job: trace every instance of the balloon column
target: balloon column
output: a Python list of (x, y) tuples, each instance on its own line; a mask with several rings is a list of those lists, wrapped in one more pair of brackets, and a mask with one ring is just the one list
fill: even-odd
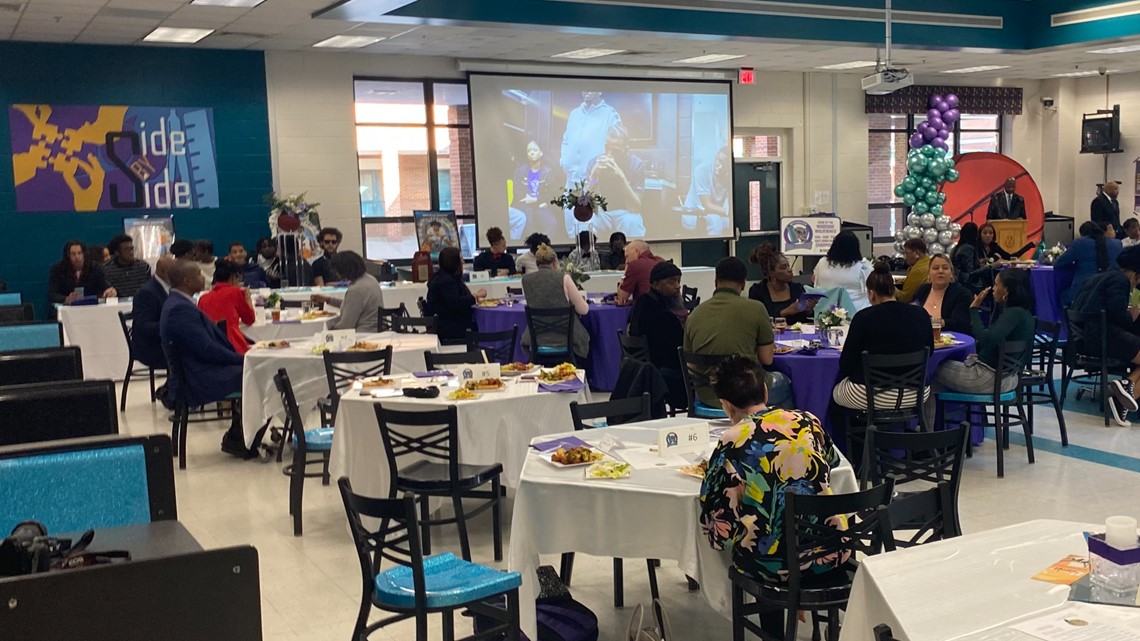
[(910, 210), (905, 227), (896, 233), (894, 247), (897, 257), (901, 256), (905, 241), (912, 238), (923, 238), (931, 254), (948, 253), (957, 243), (960, 226), (943, 213), (943, 206), (947, 196), (939, 191), (942, 183), (958, 181), (958, 173), (950, 156), (947, 142), (954, 124), (959, 119), (958, 98), (955, 94), (937, 95), (931, 96), (926, 120), (919, 124), (910, 138), (907, 162), (908, 175), (894, 189), (894, 193)]

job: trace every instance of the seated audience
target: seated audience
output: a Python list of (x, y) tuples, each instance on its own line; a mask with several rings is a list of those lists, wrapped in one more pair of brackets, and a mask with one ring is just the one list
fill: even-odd
[[(715, 272), (715, 292), (693, 310), (686, 322), (683, 343), (685, 351), (703, 355), (731, 356), (740, 355), (757, 361), (764, 366), (772, 365), (774, 354), (774, 336), (769, 316), (763, 304), (741, 296), (747, 276), (747, 270), (743, 262), (733, 256), (718, 261)], [(783, 373), (769, 372), (766, 380), (769, 402), (773, 406), (787, 403), (791, 397), (790, 381)], [(702, 404), (714, 408), (718, 407), (716, 395), (712, 388), (697, 388), (698, 399)]]
[(507, 242), (501, 229), (497, 227), (493, 227), (487, 230), (486, 237), (490, 247), (474, 258), (473, 265), (473, 271), (490, 271), (492, 276), (503, 276), (514, 275), (517, 271), (514, 257), (507, 250)]
[(151, 276), (151, 268), (147, 262), (135, 258), (133, 240), (129, 235), (116, 235), (108, 244), (108, 249), (111, 254), (111, 258), (103, 267), (108, 285), (115, 288), (120, 297), (133, 297), (138, 290)]
[(1071, 286), (1060, 294), (1061, 307), (1068, 307), (1080, 291), (1085, 282), (1094, 275), (1110, 269), (1123, 249), (1122, 242), (1106, 235), (1106, 228), (1097, 223), (1089, 221), (1080, 225), (1079, 232), (1081, 237), (1073, 241), (1061, 256), (1054, 261), (1054, 269), (1059, 270), (1071, 270), (1073, 274)]
[(111, 255), (109, 250), (105, 245), (93, 244), (87, 247), (86, 254), (89, 264), (104, 267), (110, 261)]
[[(159, 333), (164, 344), (170, 344), (181, 360), (185, 377), (185, 396), (190, 406), (194, 407), (225, 400), (229, 395), (241, 392), (243, 357), (236, 352), (227, 337), (216, 324), (197, 307), (193, 298), (205, 287), (205, 280), (198, 262), (179, 259), (168, 271), (171, 289), (160, 316)], [(222, 451), (247, 458), (251, 452), (245, 445), (240, 421), (235, 421), (222, 440)], [(169, 379), (167, 385), (171, 396), (178, 394), (180, 381)]]
[(225, 321), (225, 329), (227, 337), (237, 353), (243, 356), (249, 349), (249, 344), (241, 329), (242, 325), (249, 326), (255, 322), (254, 310), (247, 290), (240, 287), (240, 274), (236, 265), (224, 259), (218, 261), (215, 269), (212, 289), (199, 297), (198, 307), (214, 322)]
[(931, 319), (942, 318), (944, 330), (968, 334), (972, 331), (969, 310), (973, 296), (971, 291), (954, 281), (953, 269), (950, 259), (942, 253), (930, 259), (928, 283), (921, 285), (915, 293), (914, 302), (922, 307)]
[(813, 274), (813, 283), (818, 289), (826, 290), (838, 287), (844, 287), (849, 294), (856, 311), (862, 310), (870, 305), (865, 283), (871, 271), (871, 264), (863, 258), (858, 239), (852, 231), (846, 230), (836, 235), (825, 257), (818, 262)]
[(904, 282), (897, 292), (897, 297), (900, 302), (907, 303), (911, 302), (919, 286), (927, 281), (930, 263), (930, 257), (927, 251), (926, 243), (920, 238), (907, 239), (904, 245), (904, 257), (909, 267)]
[(323, 304), (334, 303), (339, 309), (339, 314), (327, 321), (326, 328), (330, 330), (354, 329), (358, 332), (375, 332), (378, 328), (378, 317), (379, 309), (383, 304), (381, 286), (375, 278), (366, 272), (366, 265), (364, 259), (354, 251), (336, 252), (327, 268), (350, 282), (341, 300), (337, 300), (325, 295), (315, 294), (310, 297), (312, 301)]
[(605, 270), (624, 270), (626, 261), (625, 256), (625, 248), (627, 241), (625, 234), (619, 231), (611, 234), (608, 245), (608, 252), (601, 257), (601, 268)]
[(318, 236), (323, 254), (312, 262), (312, 285), (317, 286), (329, 285), (346, 277), (336, 272), (332, 265), (331, 260), (336, 254), (344, 235), (336, 228), (328, 227), (320, 230)]
[(616, 295), (617, 304), (622, 305), (632, 304), (641, 295), (649, 291), (649, 275), (653, 267), (664, 260), (653, 254), (648, 243), (642, 240), (634, 240), (625, 246), (626, 266), (624, 275), (620, 282)]
[[(1140, 247), (1129, 247), (1115, 259), (1119, 269), (1109, 269), (1088, 279), (1071, 306), (1072, 311), (1087, 313), (1105, 312), (1105, 340), (1110, 356), (1130, 362), (1133, 366), (1127, 378), (1113, 381), (1107, 388), (1111, 395), (1107, 400), (1116, 423), (1124, 428), (1132, 425), (1125, 418), (1127, 412), (1138, 411), (1137, 392), (1140, 388), (1136, 383), (1140, 378), (1140, 338), (1137, 333), (1137, 319), (1140, 315), (1140, 308), (1130, 305), (1130, 294), (1140, 283)], [(1084, 340), (1074, 346), (1078, 353), (1100, 356), (1101, 333), (1099, 322), (1084, 326)]]
[(544, 234), (536, 232), (527, 237), (525, 243), (530, 250), (515, 259), (516, 268), (518, 272), (524, 274), (533, 272), (538, 269), (535, 257), (538, 248), (543, 245), (550, 245), (550, 238)]
[(206, 282), (212, 282), (215, 265), (217, 259), (214, 255), (214, 246), (211, 240), (199, 240), (195, 242), (194, 248), (191, 254), (201, 270), (204, 278)]
[(193, 241), (186, 239), (177, 239), (169, 246), (169, 253), (173, 258), (177, 260), (189, 257), (195, 247)]
[(991, 283), (981, 283), (988, 271), (981, 264), (978, 247), (978, 229), (976, 224), (971, 222), (962, 225), (958, 242), (950, 254), (955, 280), (973, 293), (980, 287), (989, 285)]
[[(527, 306), (533, 309), (543, 309), (572, 307), (578, 316), (585, 316), (589, 311), (587, 302), (573, 281), (569, 274), (559, 271), (556, 253), (549, 245), (542, 245), (535, 254), (538, 269), (523, 276), (521, 282)], [(579, 359), (585, 359), (588, 354), (590, 338), (580, 320), (576, 316), (573, 320), (573, 340), (572, 351)], [(556, 335), (552, 332), (531, 338), (529, 327), (522, 337), (522, 344), (528, 348), (536, 339), (538, 346), (565, 348), (565, 335)]]
[(439, 267), (428, 283), (425, 314), (436, 317), (438, 335), (440, 340), (457, 342), (465, 340), (467, 330), (477, 330), (473, 314), (473, 306), (488, 295), (486, 290), (481, 288), (473, 294), (462, 278), (464, 265), (460, 250), (454, 247), (448, 247), (441, 250), (439, 256)]
[(69, 303), (80, 297), (90, 295), (102, 297), (117, 297), (117, 291), (107, 283), (102, 266), (89, 263), (87, 259), (87, 249), (83, 241), (73, 240), (65, 243), (61, 260), (53, 265), (49, 273), (49, 299), (51, 303)]
[(251, 288), (264, 288), (269, 287), (267, 276), (263, 269), (254, 262), (249, 260), (249, 256), (242, 243), (236, 241), (231, 243), (227, 259), (235, 267), (242, 285)]
[[(762, 368), (746, 357), (732, 357), (717, 368), (715, 391), (719, 403), (733, 424), (721, 437), (710, 459), (700, 493), (700, 523), (712, 549), (730, 551), (732, 569), (761, 582), (782, 583), (787, 577), (787, 553), (783, 539), (783, 521), (785, 490), (811, 495), (830, 493), (830, 471), (840, 464), (840, 457), (819, 419), (808, 412), (773, 408), (768, 401)], [(784, 612), (774, 610), (760, 615), (761, 628), (775, 638), (784, 638)], [(801, 569), (805, 578), (826, 573), (842, 566), (848, 559), (824, 557)]]
[(997, 235), (996, 230), (992, 223), (986, 222), (979, 228), (978, 235), (978, 254), (979, 263), (983, 265), (988, 265), (1013, 259), (1013, 255), (1006, 251), (997, 243), (996, 239)]
[(1123, 222), (1123, 228), (1124, 236), (1121, 240), (1123, 249), (1140, 244), (1140, 221), (1134, 217)]
[(669, 387), (669, 405), (674, 408), (687, 407), (687, 397), (677, 351), (683, 344), (684, 326), (688, 313), (681, 299), (681, 270), (672, 263), (660, 262), (655, 265), (650, 274), (650, 291), (635, 302), (629, 316), (629, 335), (645, 337), (650, 362), (657, 368)]
[(760, 267), (763, 276), (761, 281), (753, 285), (749, 290), (749, 298), (763, 303), (770, 318), (784, 317), (789, 325), (801, 322), (811, 322), (815, 306), (818, 301), (816, 298), (806, 299), (803, 305), (800, 304), (800, 298), (805, 292), (805, 286), (794, 281), (791, 266), (785, 255), (779, 252), (772, 243), (765, 242), (757, 246), (750, 255), (750, 261)]
[(162, 256), (156, 263), (154, 275), (139, 288), (132, 300), (132, 322), (131, 351), (135, 359), (147, 367), (158, 369), (166, 369), (166, 361), (159, 332), (159, 323), (162, 310), (170, 289), (168, 273), (175, 260), (172, 256)]
[[(889, 265), (885, 260), (876, 263), (866, 284), (871, 306), (860, 311), (852, 318), (839, 358), (840, 382), (833, 388), (832, 397), (835, 403), (843, 407), (861, 410), (868, 408), (862, 355), (864, 351), (874, 354), (899, 354), (916, 352), (925, 348), (933, 353), (933, 335), (929, 316), (919, 307), (899, 302)], [(893, 407), (896, 398), (879, 400), (880, 395), (876, 395), (877, 408), (888, 404)], [(913, 407), (917, 399), (904, 395), (903, 402)], [(944, 256), (942, 262), (948, 264)]]
[(596, 250), (592, 246), (592, 241), (596, 241), (596, 237), (592, 237), (591, 232), (584, 230), (578, 233), (576, 248), (565, 258), (566, 264), (575, 267), (580, 271), (585, 272), (598, 271), (601, 269), (599, 256)]
[(272, 238), (264, 237), (257, 241), (257, 266), (261, 268), (266, 277), (267, 286), (271, 288), (277, 288), (281, 287), (281, 276), (280, 261), (277, 255), (277, 245)]

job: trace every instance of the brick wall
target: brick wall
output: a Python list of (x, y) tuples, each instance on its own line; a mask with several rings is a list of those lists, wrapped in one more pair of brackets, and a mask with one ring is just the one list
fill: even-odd
[(458, 215), (473, 215), (475, 211), (474, 168), (472, 153), (471, 130), (467, 128), (450, 128), (449, 133), (451, 170), (450, 175), (452, 203), (454, 209)]

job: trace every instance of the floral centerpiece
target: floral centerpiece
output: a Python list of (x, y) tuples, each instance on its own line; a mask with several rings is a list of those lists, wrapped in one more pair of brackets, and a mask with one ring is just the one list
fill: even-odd
[(578, 265), (569, 262), (565, 262), (563, 268), (564, 273), (569, 274), (572, 280), (579, 291), (583, 291), (584, 287), (583, 284), (590, 280), (591, 276), (580, 269)]
[(550, 203), (563, 209), (572, 209), (576, 219), (581, 222), (588, 222), (593, 216), (595, 210), (599, 208), (603, 210), (607, 209), (608, 205), (605, 198), (596, 192), (588, 190), (584, 181), (575, 182), (573, 187), (566, 188), (559, 197), (553, 199)]
[(274, 291), (264, 298), (264, 306), (268, 309), (276, 309), (280, 307), (282, 303), (282, 298), (278, 292)]
[(850, 320), (846, 309), (838, 305), (834, 305), (817, 314), (816, 323), (819, 327), (825, 330), (833, 327), (837, 327), (846, 323)]
[(1065, 252), (1065, 247), (1058, 242), (1054, 247), (1046, 249), (1042, 254), (1040, 258), (1041, 265), (1052, 265), (1058, 257), (1059, 257)]
[(306, 201), (305, 194), (281, 196), (275, 193), (271, 193), (265, 196), (265, 201), (270, 207), (270, 225), (278, 227), (281, 231), (292, 232), (299, 231), (304, 223), (310, 222), (319, 228), (320, 224), (317, 208), (320, 204)]

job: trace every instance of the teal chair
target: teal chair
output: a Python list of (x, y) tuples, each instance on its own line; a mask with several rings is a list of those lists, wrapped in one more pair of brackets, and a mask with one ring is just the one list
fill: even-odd
[(33, 321), (29, 322), (0, 323), (0, 351), (7, 351), (63, 347), (63, 334), (62, 325), (56, 321)]
[(19, 305), (23, 303), (22, 298), (20, 293), (16, 292), (7, 292), (3, 293), (0, 293), (0, 306)]
[[(329, 460), (333, 437), (333, 427), (324, 427), (305, 430), (303, 421), (286, 368), (280, 368), (274, 378), (274, 383), (281, 397), (285, 418), (285, 435), (292, 434), (293, 458), (292, 463), (283, 468), (283, 473), (290, 478), (289, 508), (294, 522), (294, 536), (302, 536), (302, 501), (305, 478), (321, 478), (323, 485), (329, 485)], [(313, 464), (321, 466), (319, 471), (308, 471)], [(318, 456), (315, 458), (308, 457), (310, 452)]]
[(528, 305), (525, 309), (528, 332), (525, 338), (529, 341), (529, 362), (546, 366), (555, 366), (565, 362), (577, 364), (573, 350), (574, 327), (576, 312), (572, 306), (556, 308), (534, 308)]

